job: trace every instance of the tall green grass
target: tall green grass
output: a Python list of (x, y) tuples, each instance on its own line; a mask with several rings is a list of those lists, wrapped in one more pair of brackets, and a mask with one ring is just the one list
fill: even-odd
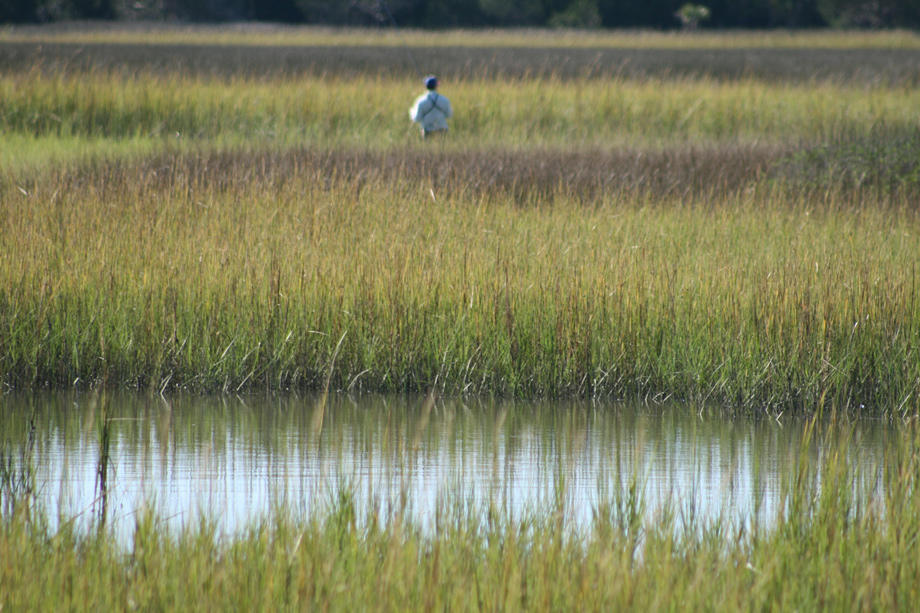
[(861, 478), (852, 459), (856, 444), (845, 427), (812, 426), (802, 439), (802, 449), (822, 448), (817, 462), (806, 452), (781, 489), (784, 501), (775, 515), (762, 520), (731, 517), (702, 519), (677, 500), (645, 515), (642, 487), (625, 485), (597, 503), (589, 525), (574, 526), (563, 496), (516, 519), (497, 506), (479, 506), (461, 496), (439, 502), (434, 523), (427, 528), (399, 511), (385, 516), (362, 506), (346, 483), (333, 490), (324, 509), (304, 516), (282, 506), (237, 535), (223, 535), (208, 518), (175, 531), (162, 528), (163, 517), (140, 508), (129, 541), (121, 543), (109, 529), (83, 531), (70, 522), (50, 530), (46, 513), (0, 515), (0, 606), (15, 610), (169, 609), (173, 610), (298, 608), (347, 610), (516, 609), (549, 610), (674, 609), (859, 609), (912, 610), (918, 598), (920, 511), (917, 483), (920, 473), (916, 424), (911, 420), (889, 443), (886, 462), (870, 494), (853, 486)]
[[(916, 88), (874, 88), (829, 84), (798, 85), (749, 80), (721, 83), (706, 79), (582, 80), (574, 83), (552, 79), (504, 81), (466, 80), (443, 85), (455, 108), (450, 146), (459, 148), (556, 146), (579, 147), (665, 146), (673, 144), (762, 143), (799, 145), (838, 137), (864, 135), (881, 123), (896, 129), (917, 129), (915, 110), (920, 103)], [(377, 149), (417, 142), (417, 134), (408, 121), (407, 110), (419, 87), (414, 81), (368, 77), (346, 80), (316, 77), (223, 80), (177, 75), (140, 74), (129, 78), (100, 72), (51, 75), (30, 71), (0, 77), (0, 127), (6, 138), (27, 136), (122, 140), (141, 139), (163, 144), (180, 140), (203, 143), (267, 143), (276, 146), (310, 143), (325, 146), (361, 146)]]
[[(603, 192), (586, 200), (572, 199), (564, 182), (548, 192), (515, 191), (513, 182), (469, 192), (475, 174), (463, 178), (456, 191), (423, 174), (399, 175), (412, 157), (323, 159), (302, 155), (170, 157), (150, 165), (101, 165), (6, 192), (1, 218), (2, 251), (18, 254), (0, 264), (1, 378), (13, 387), (115, 384), (233, 391), (253, 386), (275, 389), (322, 387), (337, 342), (344, 336), (331, 378), (334, 387), (385, 391), (424, 390), (435, 384), (448, 393), (665, 397), (715, 401), (755, 409), (813, 409), (827, 402), (882, 412), (913, 410), (920, 371), (916, 355), (920, 317), (914, 257), (920, 247), (916, 214), (909, 202), (852, 200), (849, 189), (804, 201), (779, 186), (654, 195), (640, 190)], [(393, 166), (396, 175), (380, 172), (380, 159)]]

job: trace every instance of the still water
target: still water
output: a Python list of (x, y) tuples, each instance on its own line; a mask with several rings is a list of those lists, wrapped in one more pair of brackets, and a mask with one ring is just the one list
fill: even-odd
[[(449, 399), (432, 401), (422, 397), (330, 396), (327, 401), (306, 396), (168, 397), (122, 393), (4, 395), (0, 400), (0, 451), (16, 462), (27, 456), (33, 468), (41, 504), (54, 516), (79, 522), (99, 517), (102, 510), (101, 485), (104, 476), (106, 521), (120, 531), (130, 531), (137, 509), (152, 505), (173, 528), (207, 515), (229, 534), (240, 530), (282, 505), (296, 514), (325, 510), (336, 492), (352, 491), (360, 513), (377, 512), (384, 519), (399, 506), (423, 526), (431, 526), (437, 507), (460, 501), (473, 508), (491, 507), (514, 517), (561, 504), (573, 525), (587, 525), (600, 504), (621, 498), (634, 483), (650, 516), (668, 504), (680, 514), (745, 521), (773, 517), (781, 503), (777, 495), (800, 461), (818, 464), (823, 449), (820, 441), (802, 445), (804, 420), (742, 417), (680, 405), (651, 407), (583, 402), (533, 402)], [(854, 486), (871, 496), (879, 480), (884, 446), (893, 428), (884, 422), (864, 421), (854, 425), (848, 452), (860, 468)]]

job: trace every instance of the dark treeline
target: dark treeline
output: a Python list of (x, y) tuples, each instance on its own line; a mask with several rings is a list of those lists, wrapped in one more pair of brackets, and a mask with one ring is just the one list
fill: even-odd
[(153, 20), (196, 22), (219, 22), (248, 20), (303, 24), (358, 25), (393, 25), (432, 28), (526, 26), (623, 28), (627, 27), (668, 28), (701, 26), (716, 28), (822, 27), (909, 28), (920, 26), (920, 0), (692, 0), (706, 9), (703, 13), (683, 13), (697, 18), (680, 20), (679, 14), (688, 0), (189, 0), (0, 0), (0, 22), (15, 23), (49, 22), (82, 19), (120, 20), (124, 21)]

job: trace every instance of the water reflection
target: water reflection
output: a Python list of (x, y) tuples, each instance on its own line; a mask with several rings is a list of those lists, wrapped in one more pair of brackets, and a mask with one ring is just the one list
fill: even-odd
[[(414, 397), (298, 397), (175, 397), (167, 401), (154, 395), (97, 394), (6, 395), (0, 410), (0, 449), (21, 450), (31, 436), (33, 466), (42, 504), (61, 518), (87, 522), (102, 511), (109, 522), (128, 531), (138, 508), (150, 503), (176, 527), (205, 512), (231, 533), (281, 504), (299, 514), (325, 507), (336, 488), (351, 487), (362, 511), (387, 515), (405, 507), (423, 525), (430, 525), (439, 502), (459, 499), (516, 516), (551, 504), (564, 505), (571, 522), (587, 525), (598, 503), (621, 495), (632, 483), (639, 486), (650, 514), (669, 501), (679, 513), (710, 518), (769, 517), (777, 511), (777, 493), (800, 461), (818, 463), (821, 444), (802, 445), (803, 421), (741, 418), (717, 414), (701, 414), (684, 406), (649, 408), (615, 404), (437, 400)], [(888, 425), (866, 421), (857, 425), (848, 451), (861, 468), (855, 487), (869, 494), (878, 482)], [(99, 485), (101, 467), (109, 502), (103, 511)], [(108, 436), (109, 464), (99, 465), (104, 436)]]

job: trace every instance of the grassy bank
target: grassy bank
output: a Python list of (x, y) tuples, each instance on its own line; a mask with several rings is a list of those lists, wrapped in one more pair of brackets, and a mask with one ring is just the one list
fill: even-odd
[(860, 609), (911, 610), (918, 598), (920, 503), (916, 486), (920, 471), (916, 425), (912, 420), (888, 443), (885, 464), (868, 490), (853, 485), (862, 482), (852, 454), (857, 444), (843, 427), (810, 427), (802, 441), (802, 449), (823, 448), (817, 463), (806, 452), (783, 484), (779, 515), (750, 523), (730, 516), (705, 521), (679, 500), (646, 515), (640, 488), (623, 487), (596, 505), (589, 525), (573, 527), (564, 497), (513, 520), (498, 506), (479, 507), (460, 497), (441, 501), (432, 527), (424, 528), (398, 509), (385, 517), (362, 505), (347, 485), (339, 485), (322, 510), (304, 517), (280, 508), (237, 535), (221, 535), (207, 519), (176, 531), (164, 530), (156, 513), (139, 510), (129, 542), (121, 544), (106, 526), (77, 529), (72, 522), (51, 531), (45, 512), (22, 504), (0, 515), (0, 607), (18, 610), (168, 609), (172, 610), (314, 608), (338, 610), (526, 609), (531, 610), (671, 610), (677, 602), (682, 608), (731, 610), (794, 609)]
[[(659, 396), (716, 401), (752, 408), (812, 408), (827, 400), (880, 412), (911, 409), (920, 371), (915, 356), (920, 319), (914, 256), (920, 247), (911, 196), (876, 191), (824, 190), (821, 201), (779, 184), (745, 182), (744, 158), (733, 168), (717, 149), (706, 164), (705, 154), (604, 157), (500, 153), (419, 155), (412, 150), (375, 154), (306, 150), (284, 154), (202, 154), (156, 158), (140, 163), (101, 163), (6, 191), (1, 229), (4, 252), (18, 254), (0, 264), (4, 382), (14, 387), (112, 384), (159, 388), (172, 385), (202, 390), (320, 387), (330, 369), (334, 387), (384, 391), (423, 390), (436, 383), (444, 392), (530, 395)], [(578, 194), (578, 169), (607, 168), (616, 160), (622, 175), (588, 174)], [(495, 161), (504, 158), (514, 170), (496, 171)], [(669, 179), (658, 186), (648, 178), (663, 174)]]
[[(408, 124), (405, 110), (418, 85), (406, 77), (377, 76), (366, 66), (355, 73), (289, 76), (282, 70), (254, 77), (221, 75), (157, 64), (158, 52), (136, 44), (132, 52), (151, 55), (143, 69), (117, 70), (66, 62), (49, 71), (36, 56), (0, 77), (0, 122), (5, 146), (0, 154), (0, 249), (13, 256), (0, 261), (0, 381), (10, 387), (126, 385), (161, 390), (175, 386), (202, 391), (323, 387), (385, 391), (418, 390), (534, 396), (601, 396), (706, 400), (752, 409), (815, 409), (827, 403), (884, 413), (914, 410), (920, 381), (916, 271), (918, 170), (917, 93), (910, 87), (815, 77), (807, 86), (793, 79), (631, 76), (564, 75), (503, 79), (461, 77), (444, 85), (457, 109), (449, 141), (427, 148)], [(232, 52), (215, 65), (233, 71)]]

